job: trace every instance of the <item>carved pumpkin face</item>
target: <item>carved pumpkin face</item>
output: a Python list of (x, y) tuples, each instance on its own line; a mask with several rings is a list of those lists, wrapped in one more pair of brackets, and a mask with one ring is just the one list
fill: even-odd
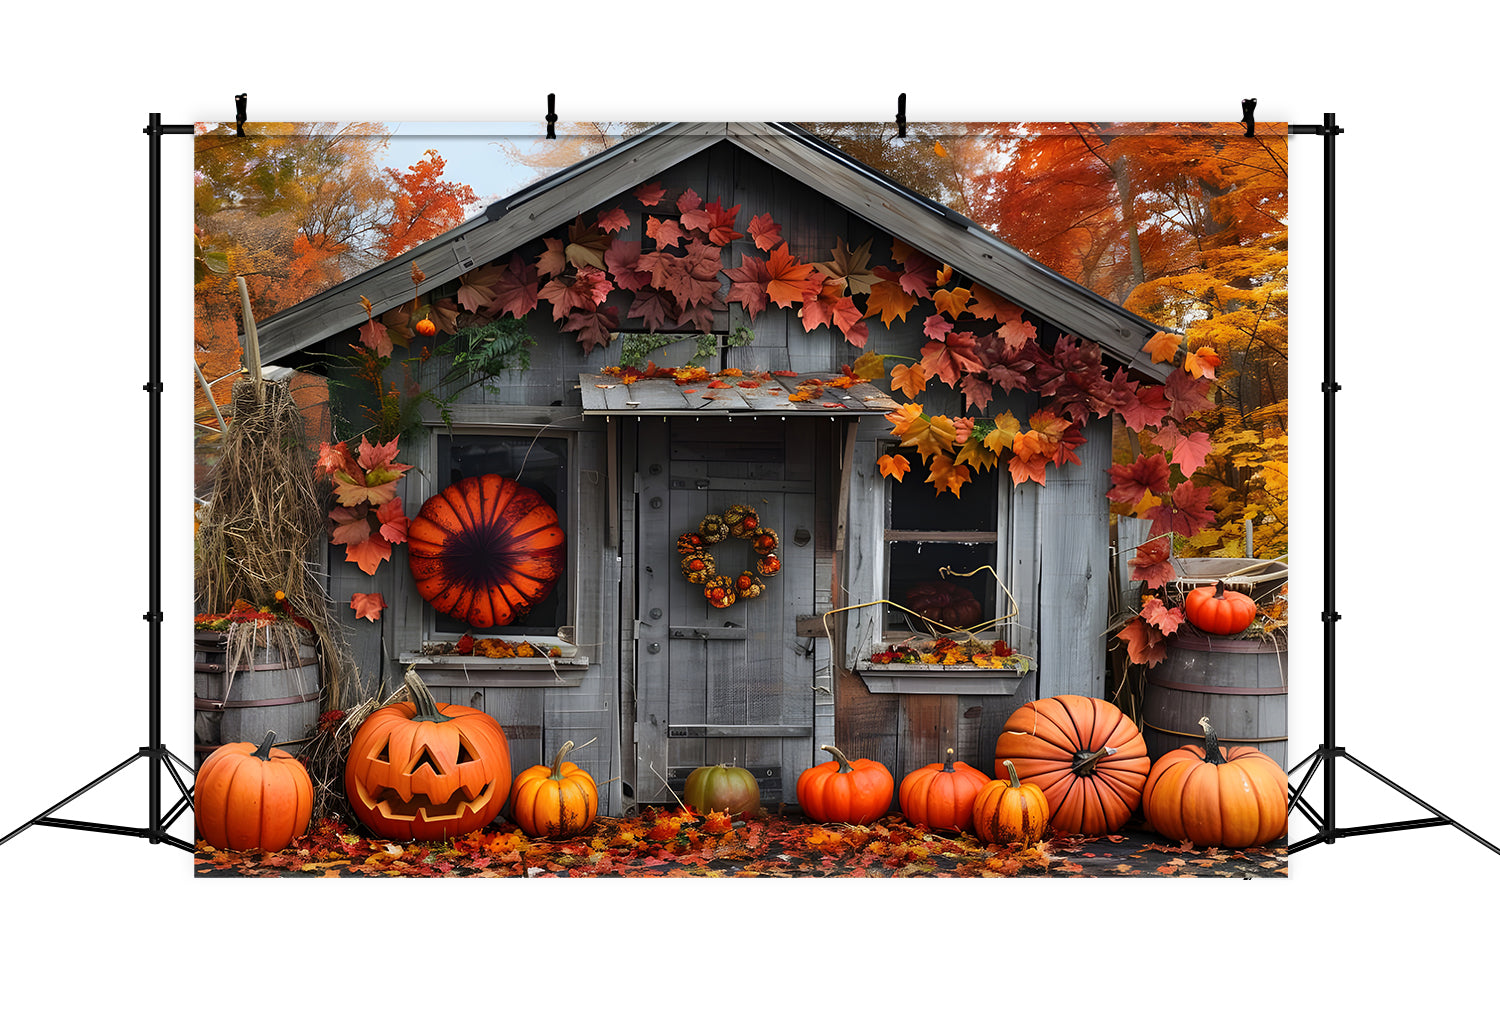
[(509, 745), (502, 728), (492, 717), (473, 707), (436, 703), (419, 679), (412, 685), (416, 673), (408, 669), (407, 680), (416, 700), (388, 705), (373, 712), (359, 728), (349, 750), (345, 775), (346, 792), (353, 811), (367, 827), (384, 838), (406, 841), (443, 840), (484, 828), (497, 816), (508, 798), (511, 780)]

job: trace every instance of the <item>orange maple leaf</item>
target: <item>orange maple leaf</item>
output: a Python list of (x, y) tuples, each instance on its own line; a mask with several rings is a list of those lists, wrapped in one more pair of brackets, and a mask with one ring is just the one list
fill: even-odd
[(920, 456), (927, 460), (940, 453), (951, 451), (956, 434), (956, 428), (951, 419), (943, 414), (929, 418), (919, 418), (902, 433), (902, 446), (915, 446)]
[(933, 455), (928, 463), (929, 473), (926, 482), (933, 484), (938, 492), (951, 491), (956, 497), (960, 497), (960, 489), (970, 478), (969, 466), (956, 464), (952, 458), (942, 452)]
[(933, 302), (938, 311), (947, 314), (955, 320), (967, 309), (972, 295), (969, 289), (961, 288), (953, 289), (939, 289), (933, 293)]
[(1170, 332), (1160, 331), (1147, 341), (1142, 350), (1151, 355), (1153, 363), (1171, 361), (1175, 356), (1181, 341), (1179, 336)]
[(878, 266), (875, 270), (880, 279), (872, 285), (866, 304), (866, 316), (870, 317), (879, 316), (884, 324), (888, 327), (898, 318), (904, 322), (907, 314), (916, 304), (916, 297), (907, 293), (900, 287), (898, 274)]
[(1133, 619), (1115, 635), (1126, 642), (1128, 659), (1133, 663), (1138, 664), (1154, 665), (1162, 661), (1165, 656), (1164, 637), (1158, 628), (1138, 617)]
[(892, 388), (899, 390), (909, 398), (913, 398), (926, 388), (926, 383), (929, 377), (927, 370), (919, 363), (897, 365), (892, 368), (891, 375)]
[(1203, 378), (1214, 379), (1216, 367), (1221, 364), (1221, 357), (1211, 348), (1205, 346), (1187, 354), (1184, 358), (1183, 368), (1195, 378)]
[(818, 296), (822, 278), (812, 265), (800, 263), (790, 252), (787, 245), (783, 243), (770, 253), (766, 261), (766, 269), (769, 275), (767, 290), (770, 299), (783, 308), (788, 308), (794, 302), (805, 302)]
[(885, 418), (893, 424), (892, 433), (897, 436), (903, 435), (923, 416), (923, 407), (919, 404), (909, 403), (904, 405), (898, 410), (885, 414)]
[(894, 477), (899, 483), (903, 478), (905, 473), (910, 470), (910, 463), (904, 456), (897, 454), (886, 454), (879, 457), (877, 464), (883, 477)]
[(367, 594), (363, 593), (354, 593), (349, 606), (356, 614), (356, 618), (365, 618), (372, 622), (380, 619), (382, 610), (387, 607), (382, 595), (378, 593)]
[(1028, 479), (1045, 486), (1046, 469), (1056, 449), (1056, 445), (1034, 429), (1016, 434), (1011, 445), (1013, 455), (1008, 465), (1015, 484), (1020, 484)]

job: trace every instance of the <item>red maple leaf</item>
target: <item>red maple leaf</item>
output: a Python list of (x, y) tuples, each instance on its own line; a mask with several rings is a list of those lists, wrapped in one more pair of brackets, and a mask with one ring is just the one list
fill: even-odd
[(1160, 452), (1149, 455), (1142, 455), (1133, 463), (1127, 466), (1111, 465), (1109, 472), (1115, 486), (1105, 494), (1109, 500), (1134, 505), (1148, 494), (1164, 495), (1170, 486), (1170, 469), (1164, 456)]
[(1156, 665), (1165, 658), (1165, 638), (1159, 629), (1138, 617), (1133, 619), (1115, 635), (1126, 642), (1128, 659), (1135, 664)]
[(938, 376), (945, 384), (956, 386), (962, 373), (983, 371), (984, 367), (979, 361), (975, 349), (976, 337), (970, 332), (952, 332), (944, 340), (930, 342), (921, 348), (921, 364), (930, 376)]
[(677, 244), (683, 236), (681, 226), (677, 220), (673, 219), (662, 220), (653, 216), (647, 218), (645, 232), (648, 237), (655, 241), (659, 248), (664, 248)]
[(1130, 580), (1145, 582), (1148, 587), (1159, 588), (1177, 577), (1171, 562), (1171, 537), (1161, 536), (1143, 543), (1136, 548), (1136, 556), (1128, 560), (1128, 564), (1131, 568)]
[(639, 271), (638, 262), (641, 255), (641, 242), (632, 240), (614, 239), (604, 255), (606, 267), (616, 285), (622, 289), (634, 291), (649, 284), (650, 274)]
[(538, 305), (539, 276), (535, 267), (527, 263), (517, 254), (513, 254), (507, 265), (497, 277), (492, 287), (493, 299), (485, 311), (506, 313), (520, 321)]
[(1170, 410), (1171, 402), (1165, 395), (1163, 385), (1149, 385), (1129, 391), (1126, 403), (1120, 410), (1122, 417), (1129, 428), (1136, 431), (1149, 427), (1154, 427), (1160, 424)]
[(725, 211), (717, 200), (701, 209), (683, 210), (680, 220), (684, 228), (700, 231), (706, 233), (710, 242), (721, 247), (744, 235), (733, 228), (739, 204)]
[(769, 253), (782, 242), (781, 227), (767, 214), (759, 214), (752, 218), (749, 225), (750, 235), (757, 248)]
[(1158, 446), (1171, 452), (1172, 460), (1186, 475), (1190, 476), (1204, 465), (1212, 448), (1212, 439), (1208, 433), (1198, 430), (1184, 436), (1175, 423), (1170, 423), (1157, 432), (1153, 440)]
[(382, 610), (387, 607), (382, 595), (378, 593), (369, 594), (361, 593), (354, 593), (349, 606), (355, 613), (357, 618), (365, 618), (372, 622), (380, 619)]
[(954, 330), (954, 324), (946, 317), (940, 314), (933, 314), (924, 319), (923, 332), (925, 336), (936, 341), (940, 341), (948, 334)]
[(1181, 607), (1169, 607), (1156, 596), (1148, 596), (1142, 603), (1141, 616), (1146, 622), (1155, 627), (1166, 637), (1175, 633), (1185, 619), (1185, 610)]
[(616, 306), (605, 306), (587, 310), (579, 309), (569, 314), (563, 325), (563, 329), (576, 332), (576, 335), (586, 355), (596, 346), (607, 345), (611, 335), (618, 330), (619, 325)]
[(665, 194), (665, 190), (658, 181), (650, 184), (638, 187), (633, 194), (643, 206), (654, 206), (660, 203)]
[(1169, 532), (1181, 536), (1188, 537), (1213, 525), (1215, 517), (1208, 504), (1213, 492), (1209, 488), (1197, 486), (1190, 481), (1183, 481), (1172, 491), (1171, 499), (1146, 511), (1145, 516), (1152, 521), (1151, 537), (1155, 537)]
[(969, 373), (961, 377), (960, 386), (966, 398), (966, 408), (972, 407), (977, 411), (982, 413), (988, 405), (992, 397), (993, 385), (985, 378), (977, 374)]
[(599, 214), (597, 221), (598, 228), (605, 232), (610, 233), (627, 228), (630, 224), (630, 218), (622, 208), (617, 207), (609, 211)]
[(393, 344), (387, 327), (379, 321), (373, 320), (368, 320), (359, 329), (359, 341), (363, 346), (371, 351), (378, 357), (383, 358), (391, 355)]
[(612, 289), (609, 278), (601, 271), (588, 267), (580, 270), (571, 278), (566, 276), (554, 277), (539, 289), (539, 296), (552, 303), (554, 320), (562, 320), (574, 310), (593, 311)]
[(1183, 424), (1194, 414), (1213, 408), (1214, 404), (1211, 395), (1213, 381), (1208, 378), (1196, 379), (1178, 368), (1172, 372), (1164, 386), (1164, 395), (1168, 402), (1170, 417)]
[(539, 273), (545, 275), (554, 275), (561, 274), (566, 268), (568, 264), (564, 251), (564, 243), (558, 238), (544, 238), (543, 242), (545, 247), (543, 252), (536, 258), (536, 267)]
[(932, 289), (936, 285), (938, 276), (943, 267), (940, 262), (896, 239), (892, 245), (892, 256), (902, 264), (903, 269), (898, 279), (900, 286), (907, 294), (921, 298), (930, 298)]
[(764, 260), (748, 253), (743, 258), (739, 267), (724, 271), (731, 282), (727, 297), (728, 301), (740, 303), (753, 322), (757, 314), (765, 310), (768, 304), (767, 289), (771, 276)]
[(396, 497), (375, 509), (376, 516), (380, 524), (379, 534), (393, 544), (403, 543), (407, 540), (409, 520), (404, 513), (400, 496)]
[(659, 331), (667, 323), (676, 321), (678, 317), (678, 306), (667, 291), (645, 287), (635, 291), (635, 298), (627, 314), (631, 318), (639, 318), (651, 331)]

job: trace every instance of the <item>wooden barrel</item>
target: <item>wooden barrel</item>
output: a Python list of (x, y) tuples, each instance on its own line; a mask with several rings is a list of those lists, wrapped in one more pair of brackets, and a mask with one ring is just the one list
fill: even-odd
[(1236, 638), (1208, 635), (1185, 625), (1166, 641), (1166, 658), (1148, 669), (1142, 708), (1142, 731), (1152, 760), (1183, 745), (1204, 739), (1198, 719), (1207, 716), (1224, 746), (1254, 746), (1287, 768), (1287, 718), (1286, 653), (1284, 641), (1266, 637)]
[(320, 709), (319, 671), (315, 648), (309, 643), (301, 643), (295, 664), (285, 664), (280, 651), (264, 646), (253, 647), (253, 663), (243, 661), (228, 671), (224, 633), (201, 632), (195, 635), (195, 764), (200, 765), (205, 757), (222, 744), (247, 741), (259, 744), (268, 730), (276, 732), (276, 745), (294, 753), (316, 734)]

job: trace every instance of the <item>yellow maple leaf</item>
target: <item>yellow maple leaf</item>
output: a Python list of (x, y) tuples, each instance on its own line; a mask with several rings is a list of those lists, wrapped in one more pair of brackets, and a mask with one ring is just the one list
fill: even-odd
[(934, 304), (938, 311), (946, 314), (955, 320), (968, 308), (972, 293), (967, 288), (955, 288), (953, 289), (940, 289), (934, 292), (932, 298)]
[(911, 424), (907, 429), (901, 432), (902, 446), (915, 446), (924, 460), (943, 452), (951, 451), (957, 429), (949, 417), (941, 415), (927, 419), (919, 419)]
[(984, 446), (998, 456), (1011, 447), (1016, 435), (1020, 430), (1020, 423), (1013, 414), (1007, 412), (995, 418), (994, 427), (984, 436)]
[(941, 452), (933, 455), (928, 463), (929, 473), (926, 482), (933, 484), (939, 493), (950, 491), (957, 497), (961, 497), (961, 487), (970, 480), (970, 468), (966, 465), (957, 465), (951, 457)]

